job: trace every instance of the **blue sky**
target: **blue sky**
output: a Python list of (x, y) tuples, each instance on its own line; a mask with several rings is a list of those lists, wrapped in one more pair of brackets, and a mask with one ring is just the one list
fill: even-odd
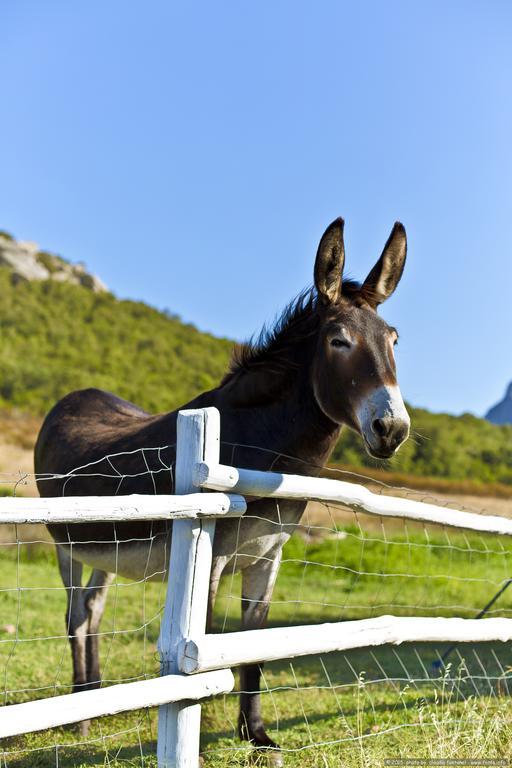
[(137, 298), (177, 313), (201, 328), (241, 340), (267, 322), (300, 289), (311, 282), (316, 245), (325, 226), (339, 214), (346, 219), (347, 269), (353, 277), (363, 278), (377, 258), (394, 221), (399, 218), (408, 229), (409, 257), (402, 284), (382, 312), (401, 331), (398, 358), (401, 387), (408, 401), (437, 410), (481, 413), (501, 395), (512, 376), (512, 98), (511, 4), (506, 2), (345, 2), (286, 0), (255, 3), (236, 2), (90, 1), (85, 3), (5, 1), (0, 5), (2, 118), (0, 122), (0, 227), (89, 266), (121, 297)]

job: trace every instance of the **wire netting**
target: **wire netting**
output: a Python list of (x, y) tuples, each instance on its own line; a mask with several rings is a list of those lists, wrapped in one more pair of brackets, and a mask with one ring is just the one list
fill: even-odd
[[(262, 712), (268, 732), (281, 746), (288, 766), (377, 765), (393, 759), (420, 758), (505, 760), (511, 757), (511, 729), (512, 655), (508, 642), (457, 644), (410, 643), (271, 662), (262, 669)], [(375, 617), (379, 615), (474, 618), (503, 589), (484, 616), (512, 617), (511, 557), (512, 543), (509, 538), (358, 513), (341, 505), (309, 503), (299, 525), (288, 523), (283, 501), (266, 499), (264, 511), (250, 503), (244, 519), (266, 524), (267, 535), (288, 534), (271, 602), (268, 626), (289, 626)], [(0, 690), (3, 706), (72, 691), (71, 661), (66, 620), (66, 590), (59, 574), (53, 540), (43, 526), (0, 526)], [(130, 548), (137, 551), (139, 576), (130, 578), (118, 572), (109, 587), (105, 611), (99, 630), (102, 685), (146, 679), (159, 674), (159, 661), (156, 647), (166, 590), (168, 546), (168, 525), (147, 525), (139, 536), (130, 531)], [(81, 724), (5, 739), (1, 750), (3, 766), (156, 765), (156, 710), (143, 710), (91, 721), (88, 729)], [(112, 494), (128, 493), (143, 478), (145, 492), (173, 492), (174, 486), (173, 445), (110, 456), (62, 476), (46, 476), (41, 482), (60, 481), (63, 494), (83, 493), (90, 478), (109, 482)], [(203, 704), (201, 748), (205, 766), (245, 765), (249, 760), (250, 747), (238, 739), (238, 690)], [(235, 551), (219, 587), (212, 632), (238, 631), (242, 607), (240, 565), (268, 558), (265, 551), (255, 556), (252, 544), (244, 539), (242, 520), (229, 523), (239, 527)], [(106, 535), (88, 540), (74, 536), (74, 525), (67, 525), (60, 541), (79, 556), (80, 546), (93, 545), (109, 553), (109, 562), (122, 563), (125, 531), (113, 524)], [(363, 483), (377, 493), (403, 496), (460, 509), (469, 508), (452, 499), (389, 486), (359, 475), (331, 469), (328, 476)], [(0, 476), (0, 487), (16, 495), (34, 495), (34, 476), (14, 474)], [(248, 464), (253, 446), (222, 446), (234, 466)], [(92, 567), (85, 565), (81, 586), (73, 587), (77, 600), (85, 598)], [(268, 469), (279, 467), (282, 456), (268, 452)], [(486, 512), (485, 503), (472, 500), (471, 511)]]

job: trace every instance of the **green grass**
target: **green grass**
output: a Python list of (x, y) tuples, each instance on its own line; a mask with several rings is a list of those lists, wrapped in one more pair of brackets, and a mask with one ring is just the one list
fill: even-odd
[[(511, 710), (507, 692), (507, 675), (512, 666), (512, 654), (507, 643), (461, 646), (451, 655), (451, 666), (443, 677), (431, 671), (431, 662), (446, 648), (424, 644), (361, 650), (271, 663), (264, 669), (262, 708), (271, 733), (285, 749), (287, 766), (374, 766), (391, 757), (512, 758)], [(416, 528), (388, 530), (386, 536), (375, 526), (363, 532), (353, 525), (339, 530), (310, 531), (319, 535), (307, 540), (296, 534), (286, 546), (270, 617), (272, 626), (366, 617), (390, 612), (402, 615), (474, 615), (510, 573), (512, 546), (506, 547), (495, 537), (466, 536)], [(0, 553), (0, 686), (4, 701), (11, 703), (70, 691), (70, 660), (63, 620), (65, 601), (51, 545), (41, 544), (3, 546)], [(85, 744), (76, 726), (5, 740), (2, 766), (155, 766), (156, 710), (94, 720)], [(110, 593), (102, 630), (103, 679), (110, 681), (141, 679), (158, 673), (156, 645), (165, 586), (161, 584), (132, 584), (121, 581)], [(214, 768), (251, 765), (251, 750), (236, 739), (237, 695), (233, 693), (206, 703), (203, 708), (202, 748), (205, 765)], [(238, 576), (223, 579), (215, 619), (217, 631), (236, 629), (240, 605)], [(497, 615), (512, 616), (512, 587), (494, 607)]]

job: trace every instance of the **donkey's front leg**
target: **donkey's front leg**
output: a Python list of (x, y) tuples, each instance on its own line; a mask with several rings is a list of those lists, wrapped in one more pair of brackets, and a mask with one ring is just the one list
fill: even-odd
[[(242, 570), (242, 629), (258, 629), (264, 626), (268, 613), (270, 601), (281, 558), (282, 544), (255, 564)], [(261, 713), (260, 686), (262, 664), (253, 664), (240, 667), (240, 703), (239, 732), (240, 738), (251, 742), (255, 747), (269, 749), (268, 757), (274, 766), (282, 765), (282, 757), (277, 744), (266, 733)]]

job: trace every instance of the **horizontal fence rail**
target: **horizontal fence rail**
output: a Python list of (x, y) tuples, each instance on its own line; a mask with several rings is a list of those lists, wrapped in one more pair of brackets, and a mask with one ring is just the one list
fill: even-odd
[(207, 494), (194, 493), (186, 495), (150, 495), (102, 496), (39, 498), (10, 497), (0, 498), (0, 523), (27, 524), (102, 522), (169, 520), (224, 517), (235, 517), (243, 515), (247, 508), (245, 499), (238, 494), (213, 493)]
[(226, 667), (266, 662), (295, 657), (390, 644), (398, 645), (405, 642), (465, 642), (512, 641), (512, 619), (502, 618), (476, 619), (381, 616), (377, 618), (311, 625), (272, 628), (205, 636), (187, 641), (181, 646), (179, 664), (182, 672), (189, 674)]
[(101, 689), (79, 692), (3, 707), (0, 716), (0, 738), (4, 738), (54, 727), (66, 725), (95, 717), (111, 715), (143, 708), (158, 706), (181, 700), (197, 700), (215, 695), (230, 692), (234, 686), (234, 677), (230, 670), (224, 669), (195, 676), (171, 675), (124, 684), (120, 684)]
[(343, 504), (355, 510), (378, 516), (409, 519), (413, 521), (438, 524), (485, 533), (512, 535), (512, 520), (503, 517), (465, 512), (414, 500), (376, 494), (363, 486), (343, 481), (236, 468), (228, 466), (204, 463), (196, 464), (194, 471), (194, 478), (197, 486), (219, 491), (229, 491), (249, 496), (318, 501), (335, 504)]

